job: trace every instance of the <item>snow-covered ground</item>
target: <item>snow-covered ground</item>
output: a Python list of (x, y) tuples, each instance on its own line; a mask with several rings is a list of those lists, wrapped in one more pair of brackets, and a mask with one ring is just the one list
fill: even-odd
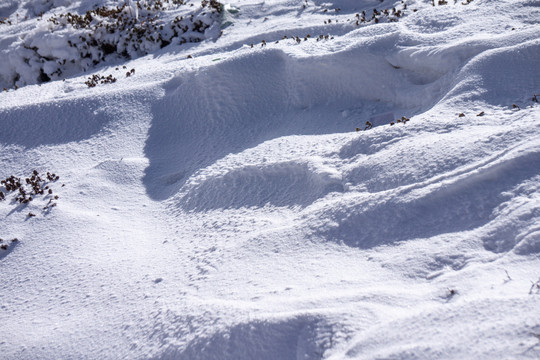
[[(19, 177), (26, 195), (4, 183), (0, 188), (6, 199), (0, 202), (0, 358), (5, 359), (446, 359), (538, 359), (540, 355), (540, 15), (540, 0), (435, 1), (427, 0), (236, 0), (229, 3), (186, 1), (46, 0), (0, 1), (0, 89), (0, 178)], [(60, 177), (47, 179), (47, 172)]]

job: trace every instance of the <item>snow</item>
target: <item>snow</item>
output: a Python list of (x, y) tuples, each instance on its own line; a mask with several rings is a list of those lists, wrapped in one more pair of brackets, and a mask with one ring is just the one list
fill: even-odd
[[(540, 353), (540, 107), (535, 94), (540, 95), (540, 3), (532, 0), (479, 0), (430, 4), (429, 0), (340, 1), (236, 0), (211, 10), (197, 2), (178, 3), (163, 1), (163, 9), (139, 9), (137, 22), (151, 14), (163, 25), (162, 36), (172, 36), (171, 23), (180, 15), (191, 28), (198, 18), (210, 27), (201, 33), (190, 29), (163, 47), (148, 38), (127, 53), (99, 54), (101, 47), (85, 47), (80, 37), (84, 30), (46, 20), (69, 13), (83, 15), (97, 6), (122, 7), (121, 1), (4, 1), (0, 6), (0, 101), (0, 179), (53, 172), (61, 178), (49, 184), (54, 193), (36, 196), (27, 204), (17, 203), (15, 194), (0, 186), (7, 199), (0, 203), (0, 275), (0, 357), (8, 359), (102, 358), (159, 359), (537, 359)], [(123, 30), (103, 31), (108, 16), (94, 18), (96, 38), (110, 43), (129, 36)], [(89, 87), (84, 83), (92, 76), (114, 77), (117, 81)], [(122, 13), (131, 20), (137, 18), (135, 2), (128, 2)], [(44, 209), (55, 194), (57, 206)]]

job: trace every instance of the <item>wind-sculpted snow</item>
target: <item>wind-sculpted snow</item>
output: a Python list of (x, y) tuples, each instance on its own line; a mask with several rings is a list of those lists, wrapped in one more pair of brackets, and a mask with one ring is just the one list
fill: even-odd
[[(0, 132), (0, 141), (6, 144), (13, 144), (28, 148), (39, 146), (79, 141), (87, 139), (101, 131), (108, 122), (109, 115), (99, 110), (104, 102), (97, 100), (86, 99), (77, 101), (35, 104), (23, 107), (14, 112), (10, 110), (0, 110), (4, 131)], [(76, 121), (83, 118), (83, 121)]]
[[(317, 217), (329, 218), (333, 224), (325, 235), (334, 241), (342, 241), (347, 245), (365, 248), (397, 241), (409, 240), (417, 238), (426, 238), (450, 232), (454, 233), (483, 228), (490, 229), (489, 223), (502, 220), (494, 217), (494, 211), (502, 202), (501, 195), (517, 185), (530, 181), (539, 175), (539, 168), (530, 165), (540, 163), (540, 154), (531, 149), (523, 151), (521, 155), (500, 159), (496, 158), (486, 164), (474, 164), (467, 169), (460, 169), (454, 177), (451, 172), (444, 179), (438, 178), (436, 183), (431, 179), (426, 182), (389, 190), (367, 196), (360, 195), (358, 201), (350, 201), (347, 205), (330, 209), (329, 213), (318, 213)], [(486, 249), (498, 252), (511, 250), (514, 246), (515, 237), (507, 234), (499, 237), (490, 236), (483, 239)], [(528, 217), (523, 213), (524, 220), (538, 221), (537, 210), (531, 209)], [(380, 169), (379, 173), (391, 177), (396, 176), (391, 172)]]
[[(371, 120), (375, 126), (388, 125), (395, 115), (377, 117), (392, 110), (410, 115), (434, 103), (442, 89), (449, 87), (448, 79), (436, 79), (421, 86), (410, 80), (409, 71), (394, 69), (377, 47), (392, 49), (398, 39), (392, 34), (381, 38), (371, 49), (362, 46), (368, 38), (358, 38), (359, 44), (338, 52), (314, 56), (288, 54), (282, 50), (270, 49), (254, 53), (243, 53), (231, 60), (224, 60), (203, 70), (174, 77), (165, 85), (166, 93), (162, 100), (153, 105), (154, 118), (145, 150), (150, 160), (147, 179), (150, 194), (156, 198), (167, 197), (175, 191), (165, 191), (164, 185), (171, 185), (168, 179), (175, 174), (180, 174), (175, 182), (182, 184), (186, 176), (231, 152), (239, 152), (256, 144), (280, 136), (306, 134), (322, 134), (331, 131), (349, 131), (367, 120)], [(153, 182), (157, 176), (163, 180), (156, 188)], [(180, 116), (170, 108), (181, 108)], [(335, 115), (338, 111), (342, 113), (336, 122)], [(211, 153), (206, 148), (214, 148)]]
[(184, 349), (172, 346), (163, 354), (162, 358), (171, 359), (205, 359), (212, 358), (218, 354), (220, 359), (226, 360), (241, 359), (297, 359), (301, 358), (316, 359), (322, 359), (326, 350), (331, 347), (335, 337), (340, 338), (334, 332), (333, 325), (326, 323), (324, 319), (306, 315), (278, 320), (254, 320), (248, 323), (236, 325), (216, 333), (209, 337), (196, 338)]
[(229, 3), (178, 1), (101, 1), (41, 0), (0, 3), (0, 80), (6, 89), (0, 93), (0, 178), (50, 170), (59, 175), (57, 206), (45, 210), (47, 199), (17, 204), (13, 192), (0, 199), (0, 357), (8, 359), (97, 358), (161, 359), (487, 359), (535, 359), (539, 356), (540, 244), (540, 28), (537, 1), (320, 0), (240, 0)]
[[(405, 359), (413, 356), (417, 359), (431, 359), (441, 357), (447, 359), (458, 359), (464, 357), (486, 358), (498, 356), (506, 351), (505, 343), (514, 343), (515, 336), (528, 338), (530, 333), (536, 333), (538, 326), (534, 325), (523, 326), (505, 318), (511, 314), (517, 315), (518, 311), (534, 311), (530, 303), (514, 299), (506, 299), (495, 302), (489, 299), (468, 304), (448, 305), (453, 308), (451, 312), (444, 312), (427, 310), (415, 316), (410, 317), (402, 321), (392, 322), (365, 332), (352, 341), (354, 345), (345, 351), (328, 359), (389, 358)], [(463, 335), (463, 326), (472, 332), (479, 333), (489, 331), (486, 324), (498, 323), (509, 323), (518, 331), (511, 334), (502, 327), (496, 326), (489, 330), (498, 335), (489, 341), (486, 349), (480, 351), (474, 339)], [(524, 348), (522, 353), (514, 353), (513, 356), (520, 358), (534, 358), (534, 348)], [(424, 333), (415, 333), (412, 329), (419, 325), (424, 328), (430, 328), (428, 339)], [(508, 313), (502, 313), (496, 310), (503, 304), (508, 307)], [(444, 324), (439, 328), (431, 328), (433, 321)], [(470, 323), (470, 318), (479, 319)], [(392, 334), (389, 338), (388, 333)]]
[(262, 206), (269, 204), (276, 206), (292, 206), (297, 205), (306, 206), (328, 193), (334, 191), (342, 191), (341, 177), (332, 178), (332, 174), (317, 171), (317, 169), (310, 169), (310, 164), (305, 164), (294, 162), (272, 164), (256, 167), (244, 167), (238, 170), (234, 169), (223, 175), (213, 176), (200, 176), (205, 178), (200, 185), (196, 184), (188, 185), (187, 195), (180, 200), (183, 208), (188, 209), (206, 210), (211, 209)]
[(497, 106), (504, 105), (508, 98), (517, 97), (516, 101), (525, 101), (532, 97), (528, 94), (538, 92), (538, 85), (540, 81), (537, 63), (529, 61), (538, 57), (540, 53), (540, 41), (536, 39), (528, 41), (525, 40), (516, 45), (504, 46), (482, 53), (467, 64), (458, 76), (458, 85), (446, 96), (464, 98), (469, 101), (480, 99), (485, 102)]

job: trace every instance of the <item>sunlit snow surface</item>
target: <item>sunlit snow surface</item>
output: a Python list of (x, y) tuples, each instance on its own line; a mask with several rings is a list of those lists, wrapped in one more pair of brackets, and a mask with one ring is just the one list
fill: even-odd
[[(45, 25), (48, 17), (68, 12), (82, 14), (96, 4), (116, 7), (121, 1), (4, 1), (0, 5), (0, 83), (7, 90), (0, 93), (0, 178), (53, 171), (61, 177), (54, 185), (58, 206), (44, 212), (47, 199), (40, 197), (26, 205), (15, 203), (13, 194), (0, 203), (0, 237), (9, 248), (0, 251), (0, 358), (5, 359), (353, 359), (538, 359), (540, 355), (540, 103), (540, 49), (539, 0), (473, 0), (432, 6), (430, 0), (383, 1), (237, 0), (227, 5), (199, 42), (144, 47), (146, 54), (133, 52), (130, 59), (112, 54), (95, 65), (69, 52), (65, 42)], [(26, 42), (46, 50), (48, 58), (70, 56), (74, 63), (41, 84), (40, 63), (25, 60)], [(162, 16), (169, 22), (182, 11), (203, 15), (197, 1), (177, 9), (170, 4)], [(403, 11), (397, 21), (372, 20), (373, 8)], [(84, 82), (93, 75), (117, 77), (114, 83), (88, 87)], [(366, 21), (355, 25), (365, 10)]]

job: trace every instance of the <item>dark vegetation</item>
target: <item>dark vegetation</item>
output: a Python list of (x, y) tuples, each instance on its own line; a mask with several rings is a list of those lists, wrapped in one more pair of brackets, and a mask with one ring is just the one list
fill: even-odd
[(4, 250), (8, 250), (10, 242), (12, 244), (18, 243), (16, 242), (20, 241), (16, 238), (14, 238), (9, 241), (5, 240), (1, 238), (0, 239), (0, 249), (6, 251)]
[(53, 191), (50, 185), (59, 179), (59, 176), (54, 173), (47, 172), (45, 178), (42, 178), (37, 170), (33, 170), (31, 176), (27, 177), (23, 180), (12, 175), (0, 181), (0, 201), (5, 201), (10, 193), (15, 194), (13, 201), (14, 203), (27, 204), (40, 196), (49, 197), (49, 202), (43, 209), (44, 211), (56, 206), (56, 202), (53, 200), (58, 200), (59, 196), (53, 195)]
[(89, 87), (94, 87), (98, 85), (96, 84), (103, 84), (114, 83), (118, 80), (110, 74), (111, 75), (105, 76), (95, 74), (88, 78), (88, 80), (84, 83)]
[[(222, 11), (221, 4), (214, 0), (201, 2), (201, 8), (207, 11), (196, 11), (185, 17), (178, 16), (170, 23), (165, 23), (163, 16), (165, 5), (171, 3), (176, 6), (187, 5), (184, 0), (152, 0), (143, 2), (136, 2), (137, 9), (135, 13), (125, 2), (122, 6), (110, 7), (103, 6), (88, 11), (83, 15), (68, 13), (50, 17), (48, 21), (53, 23), (56, 28), (70, 27), (79, 30), (84, 30), (85, 34), (79, 36), (80, 42), (67, 41), (70, 47), (76, 47), (82, 58), (91, 57), (95, 65), (104, 60), (105, 55), (116, 54), (129, 58), (136, 54), (141, 55), (147, 53), (142, 43), (148, 42), (163, 48), (178, 38), (178, 43), (197, 42), (202, 40), (204, 32), (216, 19), (216, 15)], [(107, 37), (106, 34), (115, 34), (115, 37)]]
[[(59, 176), (54, 173), (48, 172), (42, 178), (37, 170), (33, 170), (30, 176), (23, 179), (12, 175), (4, 179), (0, 180), (0, 202), (5, 201), (11, 198), (11, 203), (20, 206), (24, 207), (38, 198), (48, 201), (42, 209), (44, 213), (49, 212), (52, 208), (56, 207), (59, 196), (55, 194), (51, 186), (59, 180)], [(0, 238), (0, 249), (7, 250), (11, 244), (17, 243), (19, 241), (16, 237), (9, 241)], [(28, 211), (27, 218), (34, 218), (36, 214)]]
[[(353, 18), (343, 19), (335, 17), (326, 19), (322, 22), (326, 25), (344, 23), (354, 23), (355, 26), (369, 25), (388, 22), (396, 22), (410, 11), (417, 13), (418, 9), (409, 9), (405, 0), (403, 0), (397, 5), (390, 8), (375, 8), (368, 10), (364, 10), (355, 14)], [(312, 37), (310, 33), (304, 36), (290, 36), (284, 35), (281, 40), (291, 40), (299, 44), (303, 41), (307, 41)], [(323, 7), (317, 11), (323, 14), (334, 15), (338, 15), (343, 10), (339, 7), (333, 8), (327, 8)], [(327, 40), (333, 40), (334, 36), (321, 34), (313, 37), (316, 41)], [(449, 3), (444, 0), (439, 0), (436, 5), (446, 5)], [(307, 0), (301, 5), (304, 10), (309, 7)], [(267, 45), (266, 40), (261, 40), (261, 48)], [(474, 0), (466, 0), (462, 5), (467, 5)], [(255, 44), (251, 43), (249, 47), (253, 48)], [(435, 6), (435, 1), (431, 0), (433, 6)], [(279, 43), (279, 40), (274, 43)], [(457, 0), (453, 2), (456, 4)]]
[[(102, 75), (94, 74), (85, 81), (85, 84), (89, 87), (95, 87), (99, 84), (111, 84), (116, 82), (117, 78), (110, 74), (106, 76)], [(130, 77), (135, 74), (135, 70), (133, 67), (132, 69), (128, 71), (125, 73), (125, 77)], [(114, 70), (118, 71), (121, 69), (117, 66)], [(123, 65), (123, 69), (127, 69), (127, 67)]]

